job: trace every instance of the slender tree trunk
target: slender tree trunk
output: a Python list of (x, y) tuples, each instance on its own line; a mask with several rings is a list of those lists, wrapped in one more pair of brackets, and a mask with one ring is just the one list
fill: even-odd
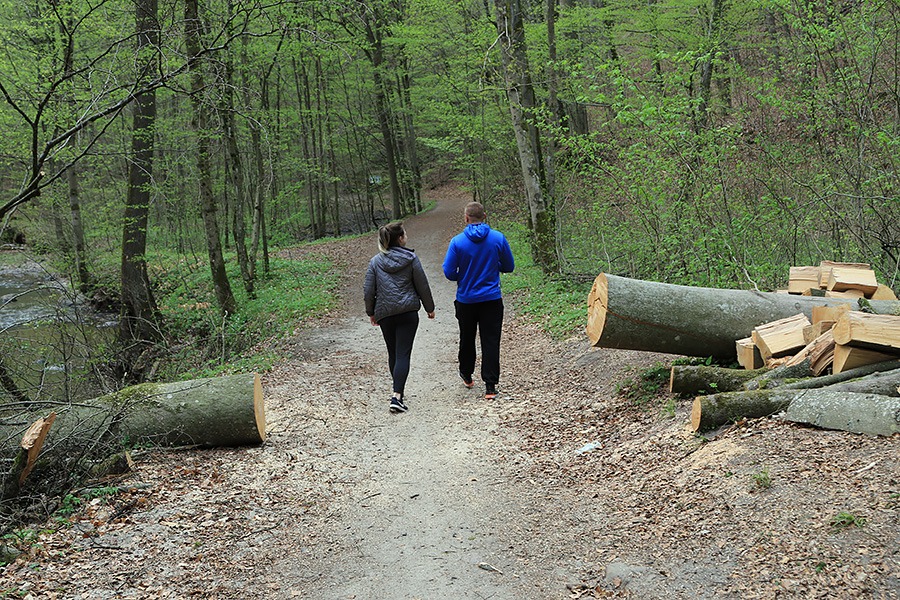
[(217, 207), (213, 194), (209, 150), (209, 125), (208, 106), (203, 97), (205, 86), (201, 56), (201, 26), (198, 9), (198, 0), (185, 0), (185, 44), (188, 56), (191, 81), (192, 124), (197, 134), (197, 161), (200, 208), (204, 224), (205, 234), (213, 284), (217, 301), (221, 314), (225, 316), (233, 315), (236, 311), (236, 302), (226, 272), (217, 218)]
[[(148, 219), (153, 170), (156, 105), (155, 91), (138, 95), (133, 104), (132, 149), (126, 202), (123, 221), (123, 237), (121, 263), (121, 312), (119, 328), (119, 338), (123, 348), (124, 363), (121, 368), (130, 374), (130, 379), (140, 378), (140, 374), (134, 374), (134, 364), (145, 347), (161, 339), (158, 310), (149, 280), (145, 255), (146, 251)], [(158, 43), (157, 0), (139, 0), (136, 4), (138, 54), (150, 52)], [(150, 70), (153, 60), (147, 59), (144, 68)]]
[(552, 206), (552, 199), (546, 193), (546, 176), (542, 163), (542, 156), (539, 133), (526, 119), (527, 112), (536, 108), (534, 91), (530, 76), (525, 44), (523, 18), (520, 0), (500, 0), (496, 2), (498, 32), (513, 128), (516, 138), (526, 198), (530, 212), (534, 261), (546, 272), (554, 272), (558, 270), (555, 215)]
[(719, 49), (720, 41), (722, 16), (725, 9), (726, 0), (712, 0), (706, 30), (707, 50), (701, 59), (700, 68), (699, 100), (695, 120), (695, 132), (697, 133), (706, 128), (709, 120), (709, 106), (711, 95), (711, 85), (716, 56)]
[(366, 33), (369, 45), (367, 54), (372, 64), (375, 95), (375, 111), (382, 135), (382, 140), (385, 153), (385, 159), (390, 183), (392, 200), (392, 216), (395, 220), (401, 218), (403, 214), (403, 200), (399, 177), (398, 163), (395, 136), (391, 126), (391, 119), (387, 96), (387, 90), (382, 71), (385, 67), (381, 18), (376, 10), (374, 15), (365, 23)]
[[(244, 164), (239, 150), (236, 127), (234, 100), (234, 66), (230, 48), (225, 55), (224, 74), (225, 78), (222, 121), (225, 131), (226, 156), (234, 200), (232, 223), (235, 249), (244, 288), (250, 298), (255, 298), (254, 281), (246, 246), (246, 230), (245, 209), (248, 203)], [(232, 0), (228, 0), (227, 7), (229, 18), (233, 12)]]
[(75, 269), (79, 284), (79, 290), (83, 293), (90, 291), (94, 285), (94, 280), (87, 265), (86, 250), (80, 203), (80, 192), (77, 167), (73, 165), (67, 173), (69, 209), (73, 238), (73, 254)]

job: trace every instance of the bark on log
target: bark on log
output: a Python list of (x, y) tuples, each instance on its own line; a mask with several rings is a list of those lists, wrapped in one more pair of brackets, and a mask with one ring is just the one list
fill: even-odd
[(746, 383), (762, 374), (765, 369), (756, 370), (734, 369), (701, 365), (673, 365), (671, 368), (669, 389), (671, 393), (696, 395), (703, 393), (717, 393), (741, 390)]
[(813, 425), (817, 427), (873, 435), (890, 436), (900, 432), (900, 398), (824, 389), (805, 391), (792, 400), (786, 410), (783, 418), (788, 421)]
[(803, 393), (795, 390), (787, 390), (780, 388), (759, 390), (729, 392), (695, 397), (691, 414), (691, 424), (693, 431), (701, 433), (744, 418), (756, 418), (765, 417), (784, 410), (797, 395)]
[(775, 368), (762, 372), (756, 377), (746, 382), (744, 386), (746, 390), (768, 389), (784, 386), (787, 381), (809, 377), (813, 375), (810, 362), (807, 358), (797, 364), (785, 364)]
[[(206, 447), (254, 445), (265, 441), (264, 399), (258, 374), (240, 374), (229, 376), (170, 383), (148, 383), (126, 388), (115, 393), (76, 404), (52, 407), (58, 416), (48, 436), (47, 443), (90, 447), (99, 443), (120, 447), (138, 444), (165, 446), (197, 445)], [(37, 417), (5, 413), (0, 421), (0, 439), (17, 441), (25, 430)]]
[(843, 382), (837, 383), (823, 387), (829, 391), (838, 392), (849, 392), (865, 394), (872, 394), (889, 397), (900, 397), (900, 368), (894, 370), (885, 372), (878, 372), (862, 377)]
[[(724, 359), (734, 359), (736, 355), (735, 341), (749, 336), (756, 326), (800, 313), (810, 317), (813, 306), (849, 304), (847, 300), (811, 297), (751, 291), (692, 287), (638, 280), (601, 273), (596, 278), (588, 297), (587, 334), (593, 346), (667, 353), (691, 356), (711, 356)], [(871, 301), (872, 308), (879, 313), (900, 312), (900, 302), (884, 301)]]
[(848, 381), (864, 377), (874, 373), (889, 371), (900, 369), (900, 360), (892, 360), (884, 362), (866, 365), (835, 374), (811, 378), (786, 384), (782, 388), (789, 389), (810, 389), (826, 387), (842, 382)]

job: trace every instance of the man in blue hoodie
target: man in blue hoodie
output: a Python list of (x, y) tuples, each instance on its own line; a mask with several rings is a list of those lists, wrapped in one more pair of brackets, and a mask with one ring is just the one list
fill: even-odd
[(460, 377), (468, 388), (474, 387), (473, 376), (476, 358), (475, 335), (480, 332), (482, 356), (481, 376), (486, 386), (485, 399), (491, 400), (496, 398), (500, 372), (500, 342), (504, 310), (500, 286), (500, 274), (514, 271), (514, 259), (508, 241), (501, 232), (494, 230), (485, 223), (486, 215), (483, 205), (477, 202), (470, 202), (465, 209), (465, 230), (451, 239), (443, 264), (443, 271), (447, 279), (457, 282), (455, 308), (460, 334), (458, 357)]

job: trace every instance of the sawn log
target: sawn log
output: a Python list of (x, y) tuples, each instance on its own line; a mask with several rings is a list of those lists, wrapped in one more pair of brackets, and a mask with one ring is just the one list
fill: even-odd
[[(227, 376), (170, 383), (145, 383), (77, 404), (53, 405), (57, 418), (48, 435), (47, 445), (88, 446), (104, 444), (114, 448), (137, 444), (165, 446), (195, 445), (208, 447), (254, 445), (265, 441), (265, 420), (262, 387), (258, 374), (239, 374)], [(0, 413), (0, 437), (9, 440), (20, 440), (26, 428), (38, 417), (30, 415), (10, 415), (8, 410)]]
[[(633, 279), (601, 273), (596, 278), (588, 297), (587, 334), (593, 346), (636, 350), (726, 359), (734, 359), (736, 355), (735, 341), (749, 336), (756, 326), (801, 313), (810, 318), (813, 306), (850, 304), (855, 308), (852, 300), (812, 297), (752, 291), (693, 287)], [(888, 314), (900, 311), (900, 301), (869, 301), (875, 312)]]

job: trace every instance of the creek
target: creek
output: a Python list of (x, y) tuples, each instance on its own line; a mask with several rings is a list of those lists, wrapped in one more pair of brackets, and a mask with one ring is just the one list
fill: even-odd
[(115, 317), (94, 312), (81, 296), (74, 292), (65, 280), (55, 276), (37, 262), (16, 260), (9, 264), (0, 260), (0, 365), (11, 377), (19, 391), (24, 392), (30, 400), (74, 401), (93, 396), (99, 389), (97, 384), (98, 360), (115, 335)]

